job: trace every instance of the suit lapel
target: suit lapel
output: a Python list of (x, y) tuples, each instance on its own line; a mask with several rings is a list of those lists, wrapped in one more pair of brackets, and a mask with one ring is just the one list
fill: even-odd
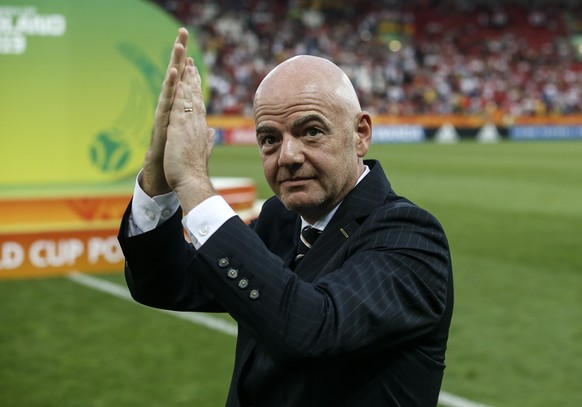
[(353, 221), (342, 225), (342, 228), (331, 228), (328, 226), (313, 246), (295, 269), (296, 274), (298, 274), (303, 281), (314, 281), (321, 273), (323, 268), (328, 264), (328, 260), (336, 254), (344, 243), (349, 239), (349, 237), (359, 226), (357, 222)]
[(267, 246), (271, 252), (277, 255), (284, 260), (285, 264), (289, 265), (294, 256), (301, 223), (300, 217), (296, 214), (286, 209), (282, 203), (274, 197), (266, 201), (258, 218), (251, 226)]

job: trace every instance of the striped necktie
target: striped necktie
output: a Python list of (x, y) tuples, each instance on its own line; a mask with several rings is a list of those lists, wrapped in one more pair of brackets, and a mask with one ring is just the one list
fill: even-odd
[(314, 228), (310, 226), (305, 226), (302, 230), (300, 236), (300, 240), (298, 245), (297, 252), (296, 256), (294, 260), (294, 265), (296, 266), (300, 260), (304, 257), (307, 252), (315, 242), (319, 236), (322, 232), (321, 230)]

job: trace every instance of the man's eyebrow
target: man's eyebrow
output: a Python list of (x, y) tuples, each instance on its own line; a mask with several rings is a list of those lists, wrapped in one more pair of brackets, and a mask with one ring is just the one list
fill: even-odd
[(309, 122), (314, 121), (316, 121), (320, 123), (325, 126), (329, 126), (326, 120), (320, 115), (316, 114), (312, 114), (298, 118), (293, 122), (292, 127), (295, 128), (301, 127), (303, 126)]
[(275, 127), (267, 125), (262, 125), (256, 128), (256, 133), (257, 135), (263, 133), (272, 133), (277, 131)]

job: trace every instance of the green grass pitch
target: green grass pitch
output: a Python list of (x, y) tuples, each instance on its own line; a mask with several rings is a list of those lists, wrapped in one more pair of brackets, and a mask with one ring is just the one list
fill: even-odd
[[(434, 213), (446, 228), (452, 251), (456, 289), (456, 304), (449, 345), (443, 390), (476, 402), (494, 406), (582, 406), (582, 211), (582, 142), (503, 142), (496, 144), (459, 143), (451, 146), (428, 143), (373, 146), (367, 157), (380, 159), (396, 191)], [(0, 281), (0, 406), (223, 406), (232, 368), (235, 338), (82, 286), (66, 278)], [(217, 146), (210, 171), (213, 176), (248, 176), (256, 179), (261, 199), (269, 196), (256, 148)], [(123, 285), (121, 273), (97, 276)]]

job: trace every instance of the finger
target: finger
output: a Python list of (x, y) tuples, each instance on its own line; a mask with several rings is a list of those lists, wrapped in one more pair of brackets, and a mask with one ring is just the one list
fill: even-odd
[[(190, 57), (186, 57), (185, 61), (184, 59), (184, 64), (187, 68), (189, 66), (194, 66), (194, 60)], [(185, 68), (180, 79), (182, 80), (186, 80), (186, 71)]]
[[(184, 28), (180, 28), (174, 44), (166, 75), (166, 79), (171, 85), (175, 86), (176, 81), (182, 76), (186, 63), (186, 50), (188, 38), (188, 31)], [(170, 95), (173, 96), (173, 91)]]
[(169, 75), (175, 71), (176, 71), (178, 75), (172, 77), (174, 86), (177, 79), (181, 77), (183, 71), (186, 63), (186, 49), (188, 38), (188, 31), (184, 28), (180, 28), (172, 49), (172, 53), (170, 59), (166, 74), (166, 80), (169, 79)]
[[(179, 82), (178, 84), (176, 97), (175, 102), (176, 112), (180, 113), (181, 112), (186, 112), (186, 110), (191, 109), (192, 102), (191, 101), (191, 95), (187, 95), (191, 92), (187, 92), (187, 86), (183, 82)], [(188, 101), (185, 99), (190, 96)]]
[(161, 105), (162, 111), (169, 111), (173, 98), (175, 91), (176, 84), (178, 79), (178, 70), (174, 67), (170, 67), (167, 72), (165, 78), (163, 82), (159, 100), (157, 105)]
[(191, 90), (193, 97), (193, 107), (196, 112), (204, 118), (206, 114), (206, 109), (202, 93), (202, 89), (201, 78), (198, 70), (196, 66), (191, 66), (191, 74), (189, 82)]
[[(185, 57), (185, 68), (186, 68), (189, 67), (195, 67), (193, 59), (191, 57), (187, 57), (186, 59)], [(188, 78), (185, 76), (189, 74), (186, 69), (183, 70), (181, 77), (180, 75), (180, 80), (187, 82), (188, 82)]]
[[(192, 74), (193, 67), (187, 66), (185, 70), (185, 73), (187, 84), (180, 82), (180, 93), (182, 97), (183, 109), (185, 113), (194, 113), (194, 105), (192, 87), (192, 82), (193, 72)], [(200, 112), (196, 111), (197, 115)]]
[(178, 30), (178, 34), (175, 40), (168, 68), (175, 67), (180, 75), (181, 76), (185, 64), (187, 44), (188, 40), (188, 31), (183, 27)]
[(186, 46), (188, 39), (188, 31), (184, 28), (180, 28), (173, 46), (172, 52), (169, 63), (158, 100), (156, 112), (156, 124), (162, 127), (167, 126), (169, 118), (169, 113), (171, 109), (176, 88), (176, 84), (184, 69), (185, 64)]
[(187, 65), (181, 82), (186, 84), (188, 88), (185, 93), (185, 101), (184, 108), (186, 109), (186, 113), (193, 112), (199, 117), (205, 118), (206, 111), (201, 89), (201, 80), (197, 68), (193, 65)]
[(185, 101), (189, 92), (189, 87), (184, 82), (180, 81), (176, 85), (176, 91), (172, 107), (169, 115), (168, 141), (171, 137), (171, 133), (169, 129), (173, 127), (185, 130), (184, 126), (188, 127), (188, 123), (192, 120), (189, 119), (191, 113), (187, 107), (190, 102)]
[(188, 31), (183, 27), (179, 29), (178, 34), (174, 46), (174, 51), (175, 57), (171, 61), (172, 66), (176, 68), (178, 72), (178, 78), (180, 78), (183, 72), (186, 65), (187, 46), (188, 38)]

